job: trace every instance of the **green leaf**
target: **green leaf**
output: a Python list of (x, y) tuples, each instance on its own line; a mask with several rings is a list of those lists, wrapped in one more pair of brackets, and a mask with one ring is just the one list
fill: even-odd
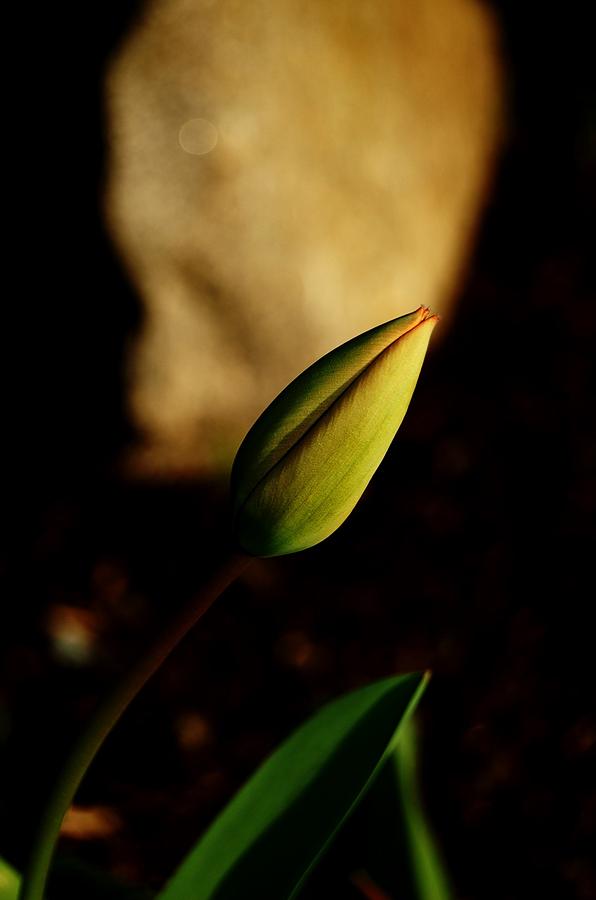
[(415, 707), (423, 691), (426, 677), (416, 673), (382, 680), (344, 696), (325, 707), (296, 731), (262, 766), (234, 798), (191, 852), (159, 896), (159, 900), (236, 900), (240, 897), (257, 896), (262, 900), (279, 900), (294, 897), (321, 856), (364, 795), (374, 776), (396, 744), (401, 726)]
[(18, 893), (20, 882), (20, 876), (4, 859), (0, 857), (0, 900), (16, 900)]
[(393, 757), (393, 761), (396, 774), (406, 836), (409, 847), (413, 879), (416, 889), (416, 900), (451, 900), (453, 894), (430, 827), (425, 817), (418, 784), (417, 769), (416, 734), (414, 723), (407, 723)]
[(415, 732), (412, 718), (403, 724), (398, 743), (379, 771), (361, 804), (342, 830), (332, 847), (300, 895), (300, 900), (357, 900), (366, 897), (378, 900), (450, 900), (454, 897), (430, 827), (425, 817), (420, 797), (416, 767)]

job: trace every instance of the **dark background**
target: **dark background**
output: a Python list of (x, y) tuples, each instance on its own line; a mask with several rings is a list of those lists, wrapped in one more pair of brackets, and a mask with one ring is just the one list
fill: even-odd
[[(112, 806), (122, 823), (110, 840), (71, 841), (68, 849), (122, 877), (159, 886), (197, 834), (269, 750), (323, 701), (366, 681), (398, 671), (431, 668), (435, 674), (421, 708), (424, 782), (428, 808), (460, 898), (511, 900), (542, 896), (588, 900), (596, 895), (596, 877), (590, 861), (596, 808), (594, 786), (594, 586), (595, 438), (592, 375), (596, 325), (593, 278), (595, 122), (588, 4), (568, 3), (560, 7), (499, 3), (509, 81), (507, 139), (449, 336), (430, 357), (398, 440), (350, 521), (323, 545), (296, 557), (257, 563), (211, 612), (144, 692), (111, 737), (79, 794), (80, 804)], [(123, 357), (142, 312), (104, 233), (98, 209), (104, 153), (100, 76), (136, 9), (122, 2), (24, 9), (4, 39), (16, 53), (7, 117), (13, 125), (5, 173), (6, 221), (11, 239), (5, 285), (4, 523), (0, 698), (2, 854), (22, 867), (47, 788), (66, 750), (97, 700), (146, 644), (147, 636), (197, 587), (227, 516), (226, 485), (134, 485), (119, 477), (117, 461), (134, 436), (124, 414)], [(99, 635), (91, 664), (74, 668), (57, 661), (47, 634), (48, 613), (56, 604), (90, 609)]]

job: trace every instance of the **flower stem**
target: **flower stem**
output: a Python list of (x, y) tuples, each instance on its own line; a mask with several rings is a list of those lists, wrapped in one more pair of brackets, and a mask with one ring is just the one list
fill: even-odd
[(31, 857), (31, 861), (23, 879), (19, 900), (42, 900), (51, 863), (63, 819), (88, 768), (104, 741), (127, 707), (148, 680), (187, 633), (223, 592), (242, 572), (251, 560), (246, 554), (234, 553), (229, 556), (207, 583), (158, 638), (156, 642), (101, 706), (76, 745), (53, 790), (43, 816)]

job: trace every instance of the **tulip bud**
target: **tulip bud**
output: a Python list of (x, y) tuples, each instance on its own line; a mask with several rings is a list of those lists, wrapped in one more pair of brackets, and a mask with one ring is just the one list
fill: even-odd
[(249, 431), (237, 453), (232, 470), (232, 488), (236, 540), (249, 554), (266, 557), (286, 554), (309, 548), (326, 538), (343, 523), (356, 504), (387, 451), (409, 405), (436, 319), (425, 306), (361, 334), (322, 357), (289, 384), (271, 403)]

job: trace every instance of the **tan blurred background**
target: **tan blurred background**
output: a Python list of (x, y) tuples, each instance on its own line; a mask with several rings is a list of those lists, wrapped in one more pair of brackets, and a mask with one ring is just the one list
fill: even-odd
[(227, 468), (238, 443), (256, 415), (288, 381), (315, 358), (356, 333), (425, 303), (449, 319), (493, 168), (501, 126), (502, 80), (497, 22), (487, 8), (472, 0), (435, 0), (299, 2), (295, 0), (241, 3), (230, 0), (152, 0), (109, 66), (106, 87), (109, 143), (106, 210), (110, 230), (143, 303), (143, 321), (129, 353), (129, 406), (140, 436), (129, 462), (133, 473), (163, 477), (204, 475), (215, 468)]

